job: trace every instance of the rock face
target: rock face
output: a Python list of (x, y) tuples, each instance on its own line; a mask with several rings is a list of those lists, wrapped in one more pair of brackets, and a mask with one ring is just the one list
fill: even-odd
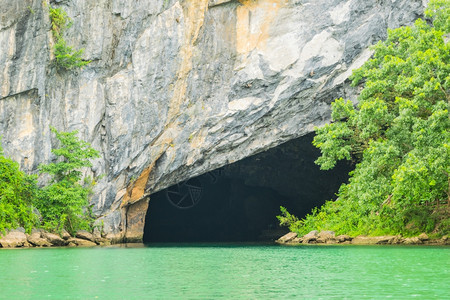
[[(349, 88), (346, 81), (352, 69), (360, 66), (371, 56), (368, 46), (386, 37), (386, 29), (410, 24), (423, 13), (423, 0), (369, 1), (349, 0), (151, 0), (135, 1), (101, 0), (97, 1), (79, 0), (0, 0), (0, 129), (6, 154), (19, 162), (26, 172), (35, 172), (38, 164), (52, 161), (51, 147), (56, 145), (48, 126), (67, 131), (78, 130), (81, 138), (90, 143), (103, 154), (85, 174), (97, 176), (105, 175), (96, 186), (92, 204), (106, 238), (137, 240), (141, 238), (149, 194), (186, 179), (249, 156), (311, 132), (313, 128), (329, 121), (330, 102), (339, 96), (355, 99), (355, 91)], [(54, 57), (48, 5), (64, 9), (74, 22), (64, 37), (74, 49), (85, 48), (84, 58), (93, 61), (81, 70), (58, 72), (52, 63)]]
[(28, 243), (27, 238), (24, 232), (24, 230), (10, 230), (4, 237), (0, 236), (0, 247), (7, 248), (24, 247), (28, 247)]

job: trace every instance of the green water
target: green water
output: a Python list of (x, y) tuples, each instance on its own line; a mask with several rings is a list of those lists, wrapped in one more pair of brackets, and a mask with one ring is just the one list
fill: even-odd
[(414, 296), (426, 299), (449, 299), (450, 247), (419, 247), (309, 246), (290, 247), (251, 245), (198, 245), (190, 245), (138, 247), (26, 249), (0, 249), (0, 299), (218, 299), (257, 299), (348, 298), (410, 298)]

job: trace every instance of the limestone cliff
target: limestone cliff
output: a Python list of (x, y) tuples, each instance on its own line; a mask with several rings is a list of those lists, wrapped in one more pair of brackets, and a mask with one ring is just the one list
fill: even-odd
[[(182, 180), (198, 175), (249, 156), (311, 132), (313, 128), (329, 121), (329, 104), (336, 97), (356, 98), (346, 82), (352, 69), (358, 67), (371, 56), (368, 46), (386, 37), (386, 29), (410, 24), (423, 13), (425, 1), (419, 0), (140, 0), (0, 0), (0, 129), (6, 154), (18, 161), (26, 172), (35, 172), (38, 164), (52, 160), (51, 147), (55, 140), (50, 134), (49, 125), (65, 131), (78, 130), (81, 138), (89, 142), (103, 154), (85, 174), (97, 176), (105, 175), (97, 184), (92, 200), (95, 214), (105, 223), (104, 231), (114, 238), (139, 239), (142, 235), (143, 222), (150, 194)], [(58, 72), (52, 63), (54, 41), (50, 30), (49, 5), (63, 8), (74, 21), (64, 38), (76, 48), (85, 48), (84, 58), (93, 61), (81, 70)]]

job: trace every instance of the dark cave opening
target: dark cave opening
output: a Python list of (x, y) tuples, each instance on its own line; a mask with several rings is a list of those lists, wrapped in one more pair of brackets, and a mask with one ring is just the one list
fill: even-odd
[(322, 205), (326, 200), (335, 199), (340, 185), (348, 180), (348, 174), (353, 168), (349, 163), (341, 162), (331, 171), (322, 171), (313, 163), (321, 153), (311, 145), (313, 133), (302, 137), (216, 170), (188, 180), (151, 195), (145, 222), (144, 235), (144, 243), (165, 242), (239, 242), (272, 241), (287, 232), (287, 228), (280, 228), (276, 216), (280, 214), (279, 206), (285, 206), (290, 213), (301, 218), (310, 212), (312, 208)]

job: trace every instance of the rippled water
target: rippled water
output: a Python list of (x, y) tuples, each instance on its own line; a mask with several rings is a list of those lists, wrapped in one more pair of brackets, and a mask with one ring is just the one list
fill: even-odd
[(449, 293), (450, 247), (338, 246), (301, 246), (293, 247), (250, 245), (196, 245), (157, 245), (128, 248), (124, 247), (97, 248), (5, 249), (0, 250), (0, 299), (7, 299), (237, 299), (335, 298), (409, 298), (414, 296), (430, 299), (449, 299)]

